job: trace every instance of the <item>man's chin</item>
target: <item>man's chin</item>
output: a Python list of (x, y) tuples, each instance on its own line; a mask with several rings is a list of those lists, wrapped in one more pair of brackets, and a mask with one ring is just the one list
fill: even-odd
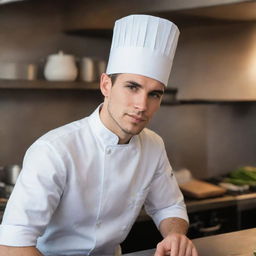
[(145, 128), (143, 126), (142, 128), (136, 129), (124, 129), (123, 131), (128, 134), (130, 135), (134, 135), (132, 136), (137, 135)]

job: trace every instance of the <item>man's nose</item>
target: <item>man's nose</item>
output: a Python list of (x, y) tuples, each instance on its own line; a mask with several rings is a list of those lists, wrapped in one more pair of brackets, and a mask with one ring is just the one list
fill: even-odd
[(148, 103), (148, 98), (146, 94), (141, 94), (137, 96), (136, 99), (135, 104), (135, 108), (140, 111), (146, 111)]

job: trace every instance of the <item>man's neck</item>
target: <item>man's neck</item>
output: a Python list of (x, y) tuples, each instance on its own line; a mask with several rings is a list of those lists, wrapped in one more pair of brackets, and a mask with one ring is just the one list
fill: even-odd
[[(108, 116), (108, 112), (106, 108), (103, 103), (99, 111), (99, 115), (102, 122), (104, 126), (116, 135), (119, 139), (118, 144), (128, 144), (132, 136), (133, 135), (129, 135), (128, 137), (127, 133), (123, 132), (120, 132), (120, 134), (118, 134), (112, 129), (110, 125), (108, 125), (108, 118), (111, 118)], [(123, 133), (123, 137), (122, 135), (121, 133)]]

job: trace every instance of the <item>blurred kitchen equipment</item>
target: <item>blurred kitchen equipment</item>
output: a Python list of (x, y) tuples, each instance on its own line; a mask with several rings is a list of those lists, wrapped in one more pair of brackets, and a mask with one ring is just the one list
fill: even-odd
[(18, 165), (14, 164), (15, 165), (9, 165), (2, 167), (0, 167), (1, 175), (1, 179), (5, 184), (10, 185), (15, 185), (17, 179), (20, 173), (21, 169), (22, 168)]
[(97, 67), (96, 63), (97, 63), (95, 59), (93, 58), (87, 57), (85, 57), (81, 59), (80, 64), (80, 79), (83, 81), (89, 82), (93, 82), (97, 80)]
[(235, 185), (231, 183), (222, 182), (221, 181), (218, 185), (226, 189), (231, 193), (238, 194), (236, 193), (241, 193), (241, 194), (245, 192), (249, 191), (250, 187), (249, 185)]
[(5, 62), (1, 62), (0, 65), (0, 78), (3, 79), (17, 79), (34, 80), (37, 78), (38, 68), (37, 64), (29, 63), (25, 63)]
[(0, 199), (7, 197), (6, 196), (6, 186), (4, 182), (0, 182)]
[(105, 72), (106, 70), (106, 61), (104, 60), (99, 59), (91, 57), (83, 57), (80, 62), (80, 80), (88, 82), (92, 82), (99, 81), (100, 79), (101, 74)]
[(185, 169), (182, 169), (174, 171), (174, 174), (176, 178), (178, 184), (182, 184), (191, 180), (192, 178), (192, 174), (189, 170), (184, 168)]
[(198, 180), (193, 178), (193, 179), (189, 181), (182, 184), (180, 184), (180, 188), (184, 195), (195, 198), (200, 199), (204, 198), (208, 198), (223, 195), (226, 191), (226, 189), (216, 185), (203, 181)]
[(69, 55), (65, 54), (61, 51), (57, 54), (53, 54), (49, 56), (48, 56), (44, 70), (44, 75), (47, 80), (54, 81), (73, 81), (76, 79), (78, 72), (76, 65), (75, 58), (73, 55)]
[(184, 195), (191, 197), (200, 199), (202, 198), (206, 198), (223, 195), (226, 191), (226, 189), (222, 187), (203, 181), (194, 178), (192, 174), (189, 170), (185, 169), (180, 169), (182, 170), (175, 171), (174, 173), (180, 188)]

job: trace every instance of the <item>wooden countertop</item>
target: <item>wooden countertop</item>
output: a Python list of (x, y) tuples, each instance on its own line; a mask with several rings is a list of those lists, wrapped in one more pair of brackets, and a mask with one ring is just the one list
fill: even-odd
[(195, 239), (193, 241), (198, 251), (200, 256), (236, 256), (253, 256), (253, 252), (256, 248), (256, 228), (250, 229), (218, 235)]
[[(196, 247), (200, 256), (253, 256), (253, 252), (256, 248), (256, 228), (250, 229), (218, 235), (205, 237), (192, 240)], [(127, 254), (124, 254), (124, 256), (150, 256), (154, 255), (155, 249), (146, 250)]]

